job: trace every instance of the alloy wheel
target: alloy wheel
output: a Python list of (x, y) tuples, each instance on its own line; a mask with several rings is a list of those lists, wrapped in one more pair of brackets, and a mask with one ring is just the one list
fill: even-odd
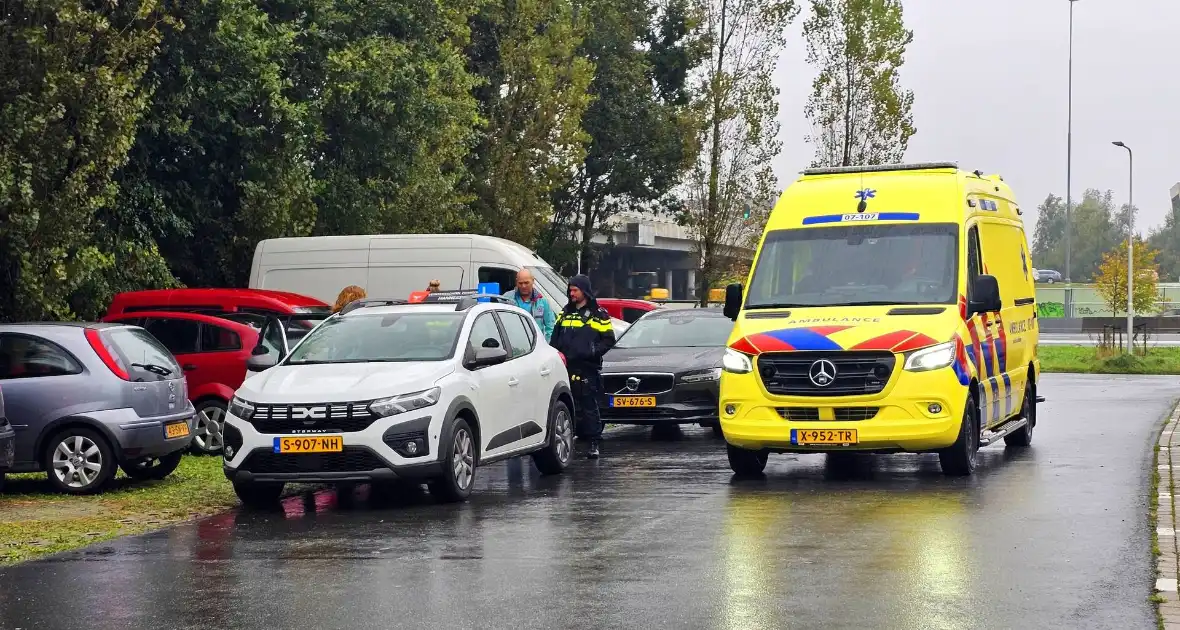
[(570, 417), (568, 412), (563, 408), (558, 410), (555, 422), (556, 454), (558, 458), (563, 464), (569, 461), (573, 450), (573, 440)]
[(461, 429), (455, 436), (452, 459), (454, 477), (456, 485), (463, 490), (467, 490), (471, 485), (474, 473), (473, 443), (470, 434), (465, 430)]
[(71, 488), (84, 488), (93, 483), (101, 473), (104, 463), (101, 451), (96, 443), (86, 436), (72, 435), (63, 439), (55, 448), (51, 465), (53, 473), (61, 483)]
[(200, 450), (206, 452), (218, 452), (224, 447), (223, 425), (225, 416), (225, 411), (219, 407), (210, 406), (197, 413), (193, 441)]

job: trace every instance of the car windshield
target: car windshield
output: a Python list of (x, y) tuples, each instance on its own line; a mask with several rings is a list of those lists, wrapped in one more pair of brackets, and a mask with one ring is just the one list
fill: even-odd
[(622, 348), (691, 347), (719, 347), (725, 345), (734, 325), (733, 321), (725, 317), (696, 313), (686, 309), (684, 313), (642, 318), (636, 321), (618, 341), (615, 347)]
[(357, 314), (330, 319), (309, 333), (291, 353), (284, 365), (335, 363), (437, 361), (445, 360), (453, 356), (465, 312), (427, 312), (422, 313)]
[(954, 304), (957, 296), (958, 226), (954, 224), (909, 224), (863, 225), (781, 230), (768, 233), (760, 253), (747, 295), (746, 309), (790, 307), (925, 304)]

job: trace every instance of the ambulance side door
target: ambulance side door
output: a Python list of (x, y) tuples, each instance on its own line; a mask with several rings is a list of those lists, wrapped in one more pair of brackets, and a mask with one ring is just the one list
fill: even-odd
[(999, 314), (981, 315), (983, 326), (981, 333), (991, 350), (984, 355), (992, 364), (988, 387), (993, 396), (990, 400), (991, 408), (986, 416), (989, 425), (999, 424), (1019, 413), (1027, 378), (1028, 353), (1031, 348), (1028, 342), (1033, 337), (1028, 331), (1035, 308), (1035, 297), (1031, 292), (1030, 273), (1023, 232), (1018, 226), (1008, 221), (984, 218), (978, 222), (982, 259), (983, 273), (994, 276), (999, 284), (1002, 309)]

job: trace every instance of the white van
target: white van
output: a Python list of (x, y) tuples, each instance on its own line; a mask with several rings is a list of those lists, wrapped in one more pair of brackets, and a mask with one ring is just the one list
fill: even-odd
[(284, 290), (314, 297), (333, 304), (342, 288), (351, 285), (361, 286), (372, 297), (408, 297), (411, 292), (425, 290), (432, 279), (440, 279), (442, 290), (476, 289), (479, 283), (498, 283), (501, 294), (514, 288), (516, 271), (527, 267), (533, 274), (537, 288), (550, 302), (556, 314), (567, 302), (567, 280), (554, 271), (549, 264), (529, 249), (514, 242), (489, 236), (456, 234), (429, 234), (425, 235), (358, 235), (268, 239), (259, 242), (254, 256), (249, 283), (250, 288)]

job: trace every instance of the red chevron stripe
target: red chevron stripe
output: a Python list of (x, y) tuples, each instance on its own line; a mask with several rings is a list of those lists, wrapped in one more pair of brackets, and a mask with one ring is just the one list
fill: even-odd
[(811, 327), (810, 330), (816, 333), (826, 336), (851, 328), (850, 326), (822, 326), (820, 327)]
[(788, 343), (769, 335), (760, 333), (745, 338), (761, 352), (775, 352), (792, 351), (796, 349)]
[(895, 346), (904, 342), (915, 335), (916, 333), (912, 331), (898, 331), (872, 338), (852, 347), (851, 350), (892, 350)]
[(750, 355), (757, 355), (761, 353), (745, 336), (735, 341), (730, 347), (735, 350)]
[(934, 345), (938, 343), (936, 340), (924, 334), (917, 333), (905, 341), (893, 347), (892, 351), (898, 353), (906, 352)]

